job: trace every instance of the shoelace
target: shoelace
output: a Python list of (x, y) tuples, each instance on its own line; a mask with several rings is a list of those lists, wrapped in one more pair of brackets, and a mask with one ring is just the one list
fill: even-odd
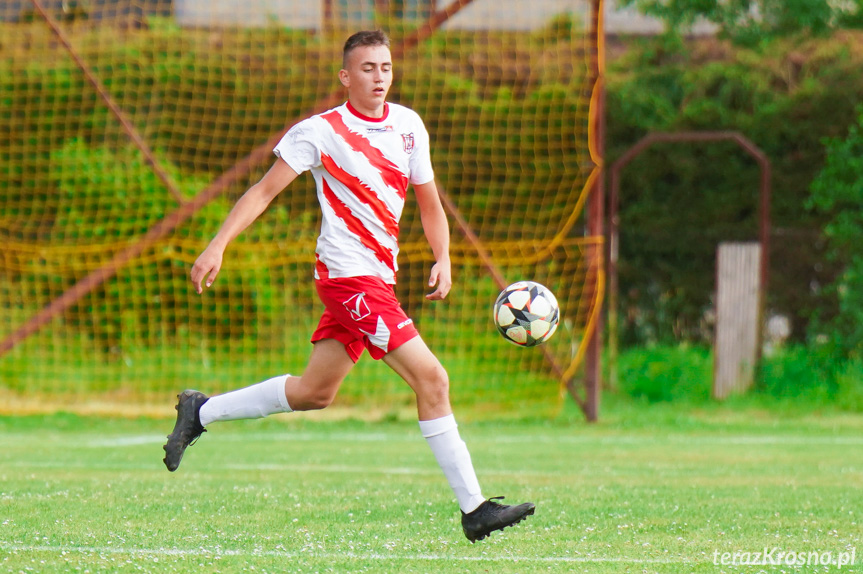
[(506, 497), (502, 496), (491, 497), (491, 498), (487, 499), (487, 505), (484, 511), (494, 511), (491, 509), (495, 509), (494, 512), (496, 512), (496, 509), (501, 509), (506, 506), (502, 504), (495, 501), (502, 500)]
[(199, 439), (201, 435), (205, 432), (207, 432), (207, 430), (208, 429), (202, 428), (201, 432), (190, 442), (188, 446), (193, 446)]

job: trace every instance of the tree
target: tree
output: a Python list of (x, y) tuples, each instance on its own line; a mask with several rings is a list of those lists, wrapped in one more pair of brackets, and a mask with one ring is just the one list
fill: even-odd
[(841, 354), (859, 356), (863, 348), (863, 105), (858, 110), (857, 125), (852, 125), (846, 138), (833, 138), (826, 141), (827, 155), (825, 165), (811, 185), (811, 195), (809, 207), (829, 216), (829, 221), (824, 230), (829, 242), (829, 256), (840, 264), (842, 271), (829, 289), (835, 299), (836, 311), (835, 315), (826, 319), (819, 327), (820, 335), (827, 335), (830, 341)]
[(717, 25), (720, 35), (740, 44), (753, 45), (767, 39), (799, 33), (823, 34), (834, 28), (863, 26), (863, 0), (624, 0), (620, 0), (623, 6), (636, 5), (642, 13), (655, 17), (665, 22), (668, 35), (683, 35), (697, 21), (701, 20)]

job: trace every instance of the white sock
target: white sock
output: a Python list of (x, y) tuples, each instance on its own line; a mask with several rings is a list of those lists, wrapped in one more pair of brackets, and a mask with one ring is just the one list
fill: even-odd
[(463, 512), (469, 513), (476, 509), (484, 500), (466, 445), (459, 435), (453, 414), (441, 418), (419, 422), (420, 429), (457, 498), (460, 507)]
[(288, 375), (282, 375), (251, 386), (224, 394), (211, 397), (201, 408), (199, 413), (201, 425), (206, 427), (210, 422), (260, 418), (280, 412), (292, 412), (285, 395), (285, 383)]

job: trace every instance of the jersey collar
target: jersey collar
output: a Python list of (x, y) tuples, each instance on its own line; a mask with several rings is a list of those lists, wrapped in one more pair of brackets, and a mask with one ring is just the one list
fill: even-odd
[(356, 110), (351, 104), (350, 101), (346, 101), (346, 106), (350, 113), (360, 119), (365, 121), (372, 122), (381, 122), (385, 120), (388, 116), (389, 108), (388, 103), (384, 102), (384, 112), (381, 118), (373, 118), (365, 115)]

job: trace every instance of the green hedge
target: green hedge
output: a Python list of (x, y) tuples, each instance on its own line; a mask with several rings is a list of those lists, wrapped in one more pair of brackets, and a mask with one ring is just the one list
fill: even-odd
[[(830, 354), (825, 347), (814, 353), (811, 347), (800, 345), (791, 345), (778, 348), (764, 356), (756, 372), (753, 388), (745, 395), (733, 395), (725, 401), (739, 406), (776, 407), (805, 411), (829, 407), (852, 412), (863, 412), (863, 363), (858, 359), (849, 360)], [(661, 345), (627, 349), (620, 356), (617, 364), (620, 386), (615, 393), (647, 404), (670, 403), (681, 405), (705, 406), (711, 402), (714, 360), (711, 350), (703, 346), (683, 345), (670, 347)]]

